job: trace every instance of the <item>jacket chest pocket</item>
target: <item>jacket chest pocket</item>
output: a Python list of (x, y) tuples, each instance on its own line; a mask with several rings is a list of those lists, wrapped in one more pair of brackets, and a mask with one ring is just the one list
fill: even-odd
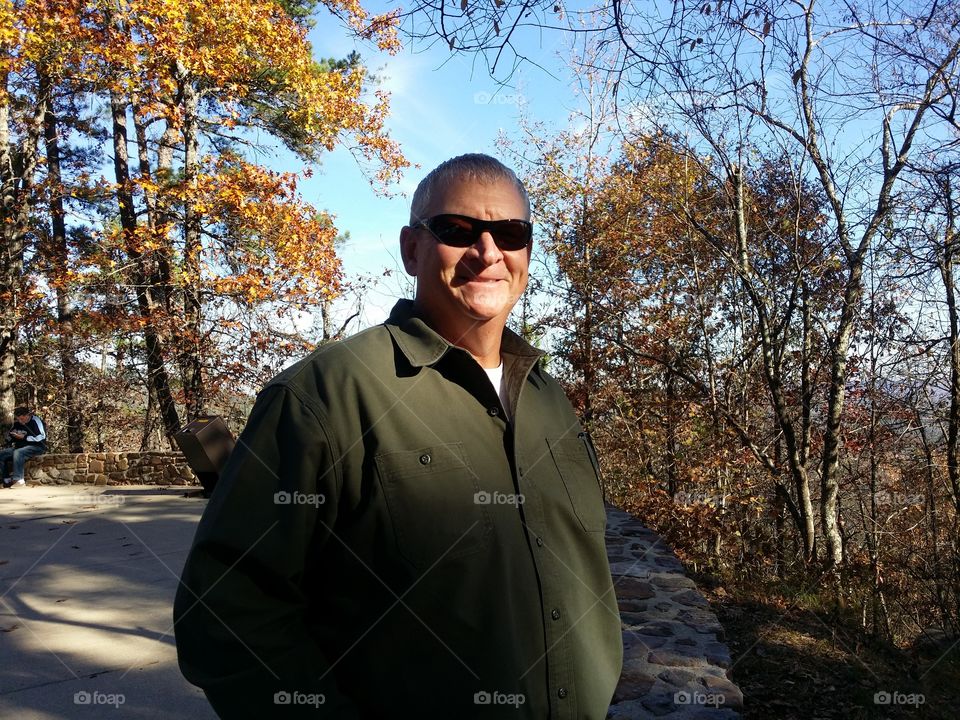
[(413, 450), (377, 454), (375, 459), (382, 489), (393, 527), (399, 552), (410, 563), (423, 571), (435, 564), (477, 553), (487, 546), (493, 528), (485, 506), (476, 500), (480, 490), (478, 480), (465, 457), (461, 442), (425, 447)]
[(599, 480), (599, 470), (595, 465), (584, 438), (578, 436), (547, 439), (552, 457), (560, 476), (570, 503), (584, 530), (590, 532), (601, 532), (605, 530), (606, 516)]

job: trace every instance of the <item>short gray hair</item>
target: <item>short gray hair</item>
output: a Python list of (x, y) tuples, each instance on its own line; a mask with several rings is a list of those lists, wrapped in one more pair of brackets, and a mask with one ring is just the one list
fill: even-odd
[(526, 206), (527, 216), (530, 216), (530, 201), (525, 187), (513, 171), (493, 157), (478, 153), (471, 153), (458, 156), (444, 162), (435, 168), (419, 183), (412, 198), (410, 218), (411, 225), (423, 219), (433, 195), (438, 188), (460, 180), (469, 180), (487, 183), (506, 181), (513, 184)]

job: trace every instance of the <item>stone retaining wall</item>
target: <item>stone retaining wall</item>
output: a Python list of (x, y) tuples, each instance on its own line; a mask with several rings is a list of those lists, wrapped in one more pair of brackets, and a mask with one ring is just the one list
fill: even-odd
[(128, 484), (169, 485), (198, 485), (198, 481), (188, 466), (182, 454), (178, 452), (107, 452), (103, 453), (60, 454), (44, 454), (28, 460), (25, 470), (25, 478), (28, 483), (61, 485), (74, 484), (109, 485)]
[(682, 565), (662, 539), (628, 514), (608, 505), (607, 550), (620, 612), (624, 649), (623, 671), (607, 717), (613, 720), (733, 720), (740, 717), (743, 701), (742, 693), (731, 680), (732, 665), (729, 650), (723, 642), (723, 628), (692, 580), (685, 576)]

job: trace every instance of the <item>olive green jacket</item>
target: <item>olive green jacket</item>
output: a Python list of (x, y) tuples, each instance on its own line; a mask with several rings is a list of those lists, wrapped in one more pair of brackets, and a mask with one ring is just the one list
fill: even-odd
[(604, 718), (621, 670), (622, 646), (619, 616), (604, 545), (605, 515), (595, 456), (562, 389), (537, 363), (542, 354), (508, 330), (501, 341), (511, 405), (507, 416), (486, 374), (467, 352), (448, 343), (414, 315), (411, 301), (400, 301), (386, 323), (320, 349), (279, 375), (261, 392), (198, 527), (177, 594), (174, 613), (179, 663), (186, 678), (203, 689), (222, 717), (449, 718)]

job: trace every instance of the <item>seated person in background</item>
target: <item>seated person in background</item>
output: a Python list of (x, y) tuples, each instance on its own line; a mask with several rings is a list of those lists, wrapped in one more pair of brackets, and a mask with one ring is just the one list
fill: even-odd
[(12, 477), (4, 480), (3, 487), (8, 488), (25, 485), (24, 476), (24, 470), (27, 459), (46, 452), (46, 435), (44, 423), (40, 417), (33, 414), (29, 408), (21, 406), (14, 409), (15, 422), (7, 435), (8, 440), (13, 445), (0, 451), (0, 467), (6, 468), (6, 462), (12, 458), (13, 464)]

